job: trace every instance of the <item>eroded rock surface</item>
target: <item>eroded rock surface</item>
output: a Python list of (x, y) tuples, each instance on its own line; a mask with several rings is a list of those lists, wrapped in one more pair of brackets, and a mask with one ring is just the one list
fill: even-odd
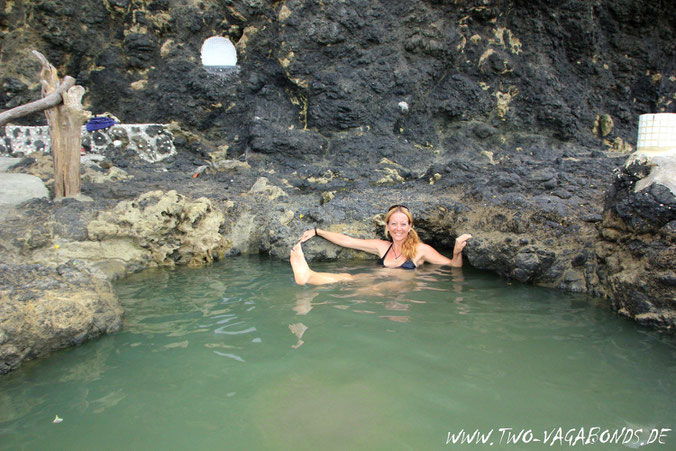
[[(676, 329), (676, 195), (664, 184), (654, 183), (636, 191), (637, 184), (648, 177), (651, 169), (648, 165), (637, 163), (618, 169), (614, 182), (607, 193), (600, 241), (595, 245), (599, 263), (599, 274), (604, 294), (611, 300), (613, 307), (621, 313), (642, 323), (665, 329)], [(676, 175), (672, 174), (670, 179), (676, 182)]]
[(94, 242), (119, 241), (128, 243), (128, 247), (136, 247), (139, 251), (140, 266), (158, 265), (170, 265), (175, 263), (193, 265), (212, 262), (227, 251), (227, 243), (218, 231), (225, 221), (224, 213), (214, 207), (213, 202), (204, 197), (190, 202), (173, 190), (166, 193), (159, 191), (149, 192), (132, 201), (123, 201), (110, 211), (100, 212), (96, 218), (87, 225), (89, 239)]
[(83, 265), (75, 260), (55, 267), (38, 264), (0, 264), (0, 373), (5, 373), (18, 367), (22, 360), (43, 356), (54, 350), (76, 345), (101, 335), (119, 330), (121, 326), (123, 311), (110, 283), (92, 276)]

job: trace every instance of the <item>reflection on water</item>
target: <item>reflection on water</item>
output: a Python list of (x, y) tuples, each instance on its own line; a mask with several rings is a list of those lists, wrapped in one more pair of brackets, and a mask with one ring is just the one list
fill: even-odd
[[(121, 281), (116, 287), (126, 310), (124, 331), (23, 366), (19, 371), (0, 379), (0, 449), (88, 449), (104, 447), (108, 449), (220, 449), (226, 447), (245, 449), (443, 449), (449, 432), (506, 427), (540, 430), (558, 427), (673, 428), (676, 348), (672, 340), (617, 317), (598, 301), (509, 282), (475, 270), (424, 266), (415, 271), (384, 269), (360, 262), (314, 264), (316, 270), (361, 274), (354, 282), (318, 287), (296, 287), (288, 263), (256, 258), (234, 258), (204, 269), (152, 270)], [(64, 421), (52, 423), (56, 415)]]

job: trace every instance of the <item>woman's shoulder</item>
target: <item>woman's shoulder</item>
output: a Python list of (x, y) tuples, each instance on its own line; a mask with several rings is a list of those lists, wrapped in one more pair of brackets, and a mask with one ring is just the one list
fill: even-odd
[(387, 240), (377, 239), (372, 240), (376, 242), (377, 242), (378, 248), (383, 251), (390, 247), (392, 244), (392, 242)]
[(433, 253), (437, 253), (437, 252), (432, 246), (427, 244), (423, 242), (418, 242), (416, 248), (416, 252), (419, 256), (426, 257)]
[(425, 252), (431, 249), (433, 250), (433, 247), (421, 241), (416, 244), (416, 250), (419, 252)]
[(370, 247), (374, 250), (376, 250), (378, 255), (382, 257), (391, 245), (392, 244), (390, 241), (379, 239), (370, 239), (365, 241), (371, 242)]

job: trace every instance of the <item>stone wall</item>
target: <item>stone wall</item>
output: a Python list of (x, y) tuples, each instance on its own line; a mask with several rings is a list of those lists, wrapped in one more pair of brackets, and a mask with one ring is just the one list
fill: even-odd
[[(82, 151), (97, 154), (107, 154), (113, 152), (119, 152), (130, 151), (137, 154), (143, 160), (153, 163), (161, 161), (176, 154), (172, 133), (168, 130), (168, 126), (163, 124), (118, 124), (110, 127), (89, 132), (83, 125), (82, 130)], [(27, 156), (34, 152), (51, 153), (49, 126), (22, 126), (10, 125), (0, 128), (0, 156)]]

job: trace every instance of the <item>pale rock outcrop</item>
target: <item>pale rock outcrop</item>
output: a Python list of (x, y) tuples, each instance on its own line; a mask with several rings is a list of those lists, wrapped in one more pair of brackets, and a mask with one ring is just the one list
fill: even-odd
[(287, 194), (280, 188), (270, 183), (266, 177), (259, 177), (256, 181), (248, 193), (255, 194), (261, 194), (266, 195), (269, 200), (274, 200), (278, 198), (287, 196)]
[(89, 239), (97, 241), (103, 241), (111, 239), (125, 239), (142, 249), (145, 257), (149, 257), (153, 265), (172, 265), (176, 263), (198, 265), (211, 262), (224, 255), (230, 245), (221, 235), (219, 230), (225, 221), (224, 214), (216, 208), (208, 198), (189, 200), (173, 190), (168, 192), (156, 191), (146, 193), (134, 200), (120, 202), (112, 211), (102, 212), (88, 226)]

